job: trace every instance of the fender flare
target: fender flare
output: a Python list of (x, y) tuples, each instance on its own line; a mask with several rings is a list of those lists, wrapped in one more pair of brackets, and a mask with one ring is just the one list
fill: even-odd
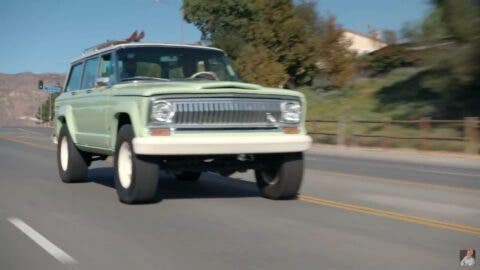
[(55, 134), (58, 138), (58, 135), (60, 131), (61, 126), (65, 123), (69, 132), (70, 135), (74, 143), (77, 143), (77, 132), (78, 130), (76, 122), (74, 116), (73, 118), (73, 114), (72, 107), (69, 105), (63, 105), (65, 106), (61, 106), (56, 110), (55, 115), (56, 119), (55, 128)]

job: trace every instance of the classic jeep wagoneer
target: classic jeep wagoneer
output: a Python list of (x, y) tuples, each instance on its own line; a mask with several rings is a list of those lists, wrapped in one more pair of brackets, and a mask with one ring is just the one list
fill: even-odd
[(58, 144), (58, 165), (60, 178), (67, 183), (85, 180), (90, 162), (113, 156), (115, 171), (114, 179), (119, 201), (126, 203), (150, 202), (156, 198), (160, 170), (168, 173), (183, 181), (197, 181), (202, 172), (209, 171), (226, 176), (251, 169), (255, 170), (256, 179), (261, 195), (273, 199), (294, 198), (299, 190), (303, 175), (303, 152), (309, 148), (312, 139), (306, 135), (304, 123), (306, 106), (304, 96), (299, 92), (265, 87), (241, 82), (236, 75), (223, 52), (219, 49), (201, 46), (152, 43), (127, 42), (118, 44), (109, 44), (91, 49), (80, 58), (72, 62), (64, 90), (56, 100), (55, 109), (56, 116), (54, 135)]

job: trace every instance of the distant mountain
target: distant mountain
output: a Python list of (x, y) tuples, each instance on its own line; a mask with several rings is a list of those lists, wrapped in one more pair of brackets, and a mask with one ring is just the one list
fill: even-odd
[(35, 117), (37, 110), (42, 103), (48, 98), (48, 94), (42, 91), (37, 89), (38, 80), (43, 80), (45, 86), (53, 86), (57, 83), (63, 85), (65, 78), (65, 74), (51, 73), (36, 74), (29, 72), (23, 72), (25, 73), (9, 74), (0, 73), (0, 125), (35, 125)]

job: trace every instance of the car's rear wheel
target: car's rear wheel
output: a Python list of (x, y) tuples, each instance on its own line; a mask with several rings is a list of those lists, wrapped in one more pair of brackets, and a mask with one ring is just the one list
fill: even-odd
[(188, 171), (184, 171), (176, 175), (176, 179), (180, 181), (190, 182), (194, 182), (198, 181), (201, 176), (201, 172)]
[(88, 171), (88, 167), (90, 163), (90, 155), (82, 151), (76, 147), (72, 139), (67, 127), (64, 123), (60, 129), (57, 147), (57, 163), (60, 177), (63, 182), (68, 183), (81, 182), (86, 180)]
[(263, 168), (255, 170), (256, 182), (262, 196), (271, 199), (291, 199), (296, 197), (300, 188), (302, 182), (304, 166), (303, 161), (303, 153), (288, 153), (284, 154), (278, 154), (266, 155), (259, 158)]
[(134, 135), (131, 125), (127, 124), (121, 127), (118, 133), (114, 162), (115, 166), (115, 174), (114, 179), (117, 192), (120, 201), (128, 204), (153, 202), (157, 193), (158, 180), (159, 176), (159, 166), (152, 160), (147, 157), (136, 155), (133, 148), (132, 143)]

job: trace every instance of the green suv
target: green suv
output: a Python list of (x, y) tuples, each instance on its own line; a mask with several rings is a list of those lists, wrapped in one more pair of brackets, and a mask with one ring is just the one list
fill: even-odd
[(226, 176), (251, 169), (255, 170), (256, 181), (262, 196), (273, 199), (294, 198), (299, 190), (303, 176), (303, 152), (311, 146), (311, 139), (306, 133), (304, 124), (306, 103), (304, 96), (299, 92), (265, 87), (240, 82), (222, 50), (201, 46), (133, 42), (93, 48), (72, 63), (63, 92), (56, 100), (54, 139), (58, 145), (57, 157), (60, 177), (66, 183), (85, 181), (91, 162), (113, 156), (115, 170), (114, 179), (119, 201), (130, 204), (150, 202), (157, 198), (157, 189), (160, 171), (173, 175), (180, 181), (197, 181), (202, 172), (209, 171)]

